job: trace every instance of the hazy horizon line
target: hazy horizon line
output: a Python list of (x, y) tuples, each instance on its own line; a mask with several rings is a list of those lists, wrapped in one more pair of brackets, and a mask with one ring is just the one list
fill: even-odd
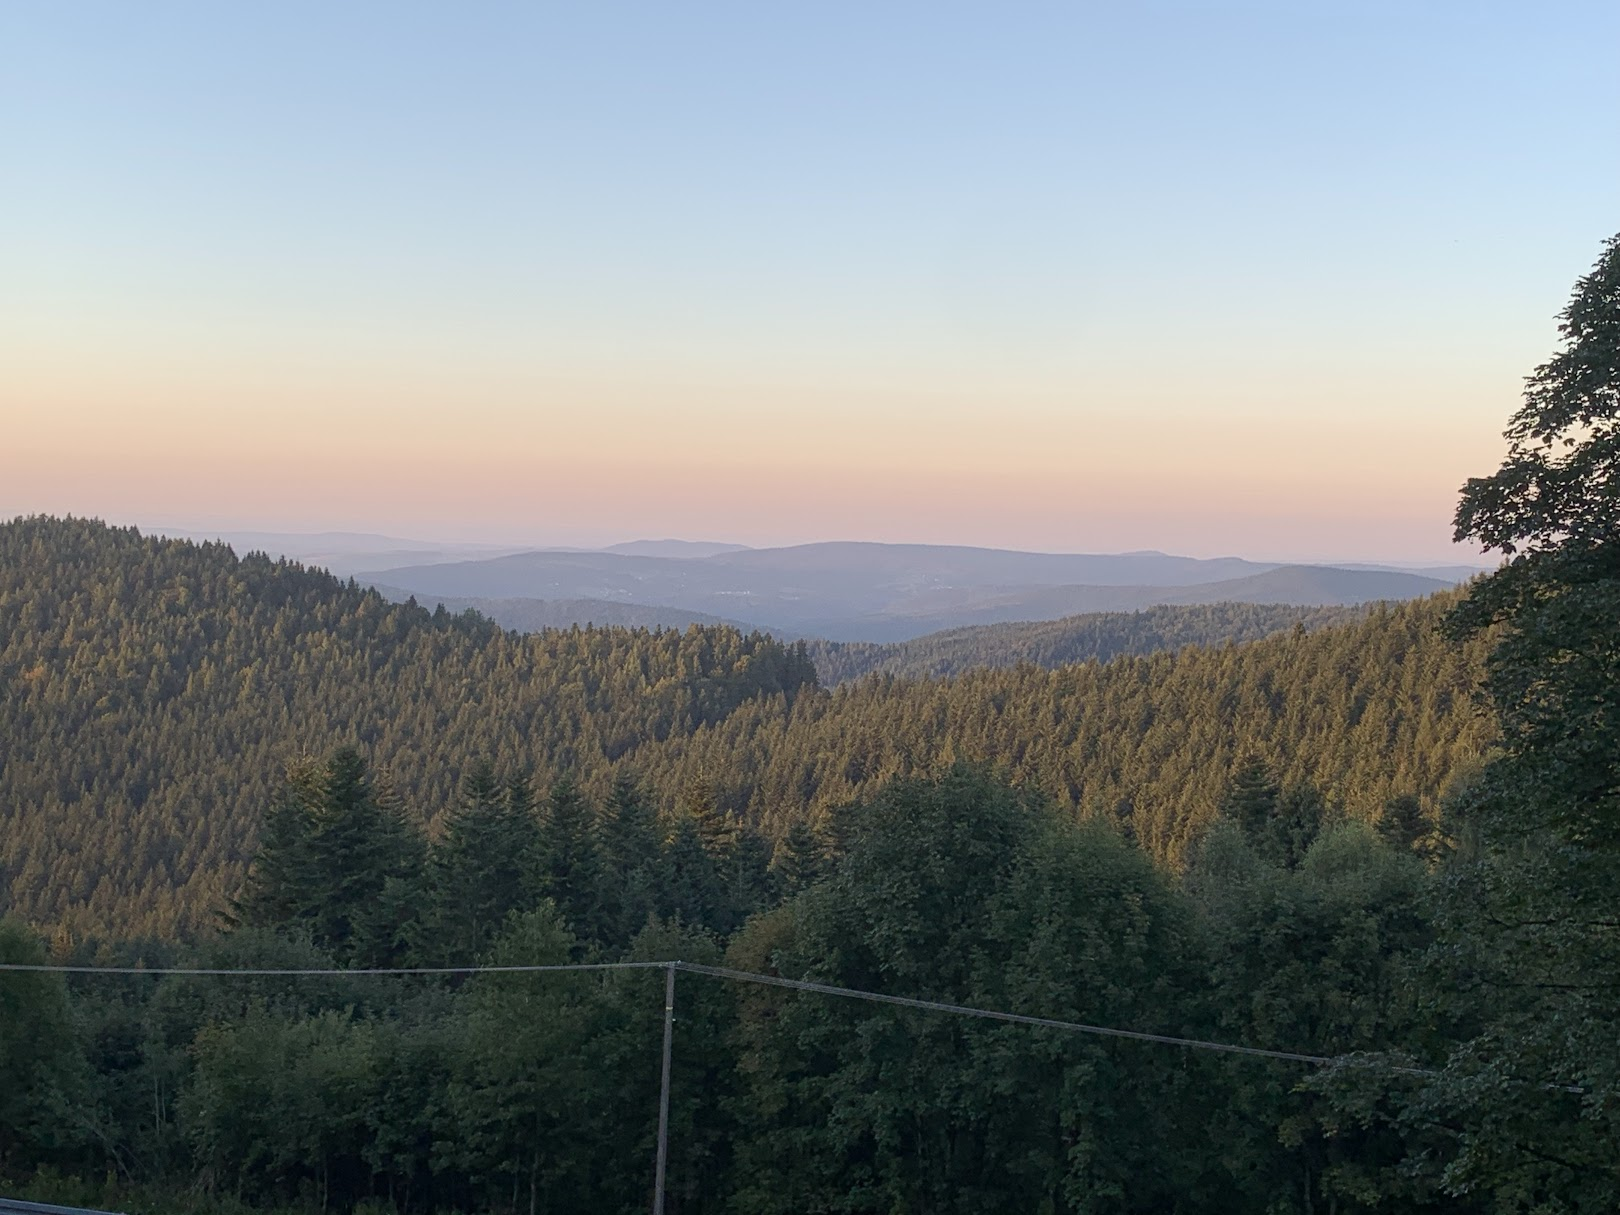
[(1233, 551), (1199, 553), (1152, 547), (1121, 549), (1054, 548), (928, 540), (830, 536), (814, 540), (786, 539), (766, 544), (704, 536), (697, 538), (649, 532), (608, 540), (554, 540), (452, 537), (370, 531), (362, 527), (333, 526), (304, 529), (267, 526), (201, 526), (177, 523), (118, 522), (102, 519), (111, 526), (134, 526), (144, 535), (228, 540), (232, 535), (316, 541), (324, 537), (380, 541), (467, 551), (475, 559), (535, 552), (603, 553), (617, 547), (639, 544), (677, 544), (697, 546), (724, 546), (742, 550), (759, 551), (839, 544), (929, 548), (950, 548), (1049, 556), (1161, 556), (1204, 561), (1241, 560), (1259, 564), (1327, 566), (1341, 568), (1374, 565), (1395, 569), (1419, 569), (1436, 566), (1464, 566), (1487, 570), (1495, 566), (1488, 556), (1458, 544), (1459, 552), (1422, 557), (1385, 558), (1380, 556), (1304, 554), (1256, 555)]

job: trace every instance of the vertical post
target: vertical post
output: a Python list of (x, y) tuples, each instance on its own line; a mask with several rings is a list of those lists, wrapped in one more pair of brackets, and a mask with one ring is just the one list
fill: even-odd
[(666, 974), (662, 1053), (662, 1066), (655, 1173), (655, 1187), (652, 1215), (664, 1215), (665, 1183), (668, 1148), (668, 1131), (671, 1073), (672, 1040), (676, 963), (666, 966)]

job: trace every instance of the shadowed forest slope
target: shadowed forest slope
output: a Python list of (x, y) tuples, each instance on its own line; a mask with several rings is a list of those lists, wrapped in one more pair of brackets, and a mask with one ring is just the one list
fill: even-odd
[(82, 521), (33, 518), (0, 526), (0, 868), (11, 907), (35, 922), (113, 936), (194, 931), (241, 885), (246, 857), (289, 761), (343, 744), (359, 745), (418, 822), (438, 823), (469, 764), (481, 759), (546, 780), (566, 771), (599, 798), (618, 769), (634, 772), (666, 810), (700, 784), (721, 808), (775, 835), (902, 775), (936, 773), (957, 760), (985, 760), (1068, 807), (1125, 817), (1154, 857), (1176, 863), (1241, 759), (1264, 757), (1285, 782), (1311, 781), (1352, 817), (1374, 818), (1391, 795), (1413, 794), (1426, 805), (1488, 745), (1492, 728), (1472, 702), (1486, 642), (1457, 645), (1435, 632), (1445, 598), (1376, 609), (1347, 626), (1289, 633), (1247, 645), (1125, 658), (1106, 664), (974, 671), (951, 680), (867, 679), (821, 691), (805, 650), (721, 627), (667, 633), (608, 628), (511, 635), (479, 619), (395, 604), (314, 570)]

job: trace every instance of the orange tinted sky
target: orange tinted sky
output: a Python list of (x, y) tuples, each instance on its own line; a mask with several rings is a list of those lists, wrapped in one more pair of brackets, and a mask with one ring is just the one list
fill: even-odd
[(1620, 92), (1608, 63), (1620, 20), (1608, 5), (1570, 5), (1562, 18), (1461, 4), (1418, 15), (1395, 3), (1312, 17), (1278, 4), (1032, 10), (1021, 21), (918, 7), (745, 17), (739, 9), (527, 16), (289, 6), (255, 14), (180, 4), (143, 16), (114, 5), (61, 6), (0, 18), (20, 69), (0, 83), (0, 107), (26, 119), (7, 140), (9, 221), (0, 232), (0, 513), (68, 512), (154, 526), (325, 529), (548, 544), (678, 535), (766, 543), (842, 538), (1307, 558), (1446, 559), (1456, 487), (1493, 466), (1523, 376), (1554, 347), (1554, 314), (1620, 211)]

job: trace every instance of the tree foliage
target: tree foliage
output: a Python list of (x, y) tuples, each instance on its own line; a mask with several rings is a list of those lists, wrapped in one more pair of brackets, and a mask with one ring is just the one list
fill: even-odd
[(1444, 903), (1445, 947), (1435, 961), (1440, 981), (1458, 989), (1470, 1029), (1447, 1054), (1445, 1069), (1412, 1102), (1404, 1116), (1439, 1119), (1456, 1128), (1455, 1151), (1445, 1160), (1444, 1183), (1457, 1192), (1493, 1191), (1502, 1211), (1607, 1212), (1620, 1204), (1620, 1063), (1620, 636), (1620, 269), (1620, 236), (1576, 287), (1561, 320), (1562, 348), (1529, 378), (1522, 407), (1509, 423), (1509, 454), (1495, 475), (1468, 481), (1456, 517), (1458, 539), (1473, 538), (1511, 558), (1495, 573), (1477, 583), (1452, 620), (1458, 634), (1496, 629), (1485, 685), (1503, 730), (1500, 750), (1469, 789), (1466, 810), (1474, 826)]

